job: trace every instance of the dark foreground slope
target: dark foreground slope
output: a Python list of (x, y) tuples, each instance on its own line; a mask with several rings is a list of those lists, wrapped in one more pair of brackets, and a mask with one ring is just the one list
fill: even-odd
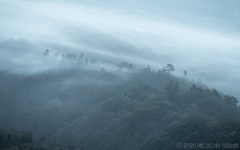
[(0, 150), (6, 150), (4, 149), (11, 150), (50, 150), (59, 149), (62, 147), (54, 147), (47, 143), (41, 140), (39, 141), (37, 141), (34, 137), (33, 133), (30, 131), (18, 131), (13, 129), (9, 131), (1, 129), (0, 130)]
[[(31, 75), (12, 74), (5, 72), (0, 72), (0, 94), (1, 98), (0, 113), (0, 127), (9, 130), (13, 128), (19, 130), (31, 130), (34, 134), (37, 140), (45, 141), (49, 143), (54, 147), (64, 147), (69, 149), (94, 150), (105, 150), (112, 149), (116, 150), (139, 149), (178, 149), (177, 144), (192, 143), (226, 143), (239, 144), (240, 130), (240, 110), (235, 97), (222, 94), (214, 89), (208, 89), (203, 83), (193, 83), (186, 80), (188, 79), (179, 79), (173, 76), (164, 70), (154, 71), (149, 67), (139, 70), (132, 68), (122, 68), (118, 71), (108, 72), (103, 69), (99, 70), (95, 70), (74, 67), (69, 69), (59, 69)], [(22, 148), (15, 144), (20, 149)]]

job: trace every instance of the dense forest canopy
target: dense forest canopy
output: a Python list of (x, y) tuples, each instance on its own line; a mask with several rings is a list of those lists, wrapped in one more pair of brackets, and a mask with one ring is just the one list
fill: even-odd
[[(26, 133), (22, 135), (15, 131), (4, 134), (2, 142), (2, 146), (7, 147), (11, 145), (20, 147), (24, 149), (24, 141), (30, 141), (30, 146), (34, 143), (29, 139), (34, 137), (41, 143), (35, 143), (35, 147), (41, 147), (42, 142), (51, 143), (45, 148), (58, 147), (64, 147), (70, 149), (78, 148), (83, 149), (170, 149), (175, 148), (177, 143), (195, 143), (200, 142), (217, 143), (221, 142), (238, 143), (240, 139), (240, 107), (237, 105), (238, 101), (236, 97), (224, 94), (214, 89), (210, 89), (199, 80), (198, 82), (189, 81), (183, 71), (182, 78), (177, 78), (171, 74), (175, 69), (173, 64), (167, 64), (162, 69), (154, 70), (149, 66), (143, 68), (139, 68), (132, 63), (127, 62), (123, 62), (115, 66), (115, 70), (109, 70), (100, 65), (98, 61), (87, 57), (82, 53), (78, 55), (74, 53), (68, 53), (66, 54), (58, 52), (52, 55), (51, 50), (47, 49), (41, 53), (35, 54), (41, 59), (46, 60), (51, 55), (59, 60), (59, 65), (57, 68), (32, 74), (26, 74), (3, 71), (0, 72), (0, 90), (1, 100), (0, 127), (4, 129), (31, 130), (32, 134)], [(12, 141), (5, 135), (17, 137)], [(210, 136), (202, 136), (208, 131)]]

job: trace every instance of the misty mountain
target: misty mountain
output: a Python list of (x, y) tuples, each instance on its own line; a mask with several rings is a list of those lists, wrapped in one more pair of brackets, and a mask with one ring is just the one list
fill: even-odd
[(0, 146), (0, 150), (127, 150), (159, 150), (194, 149), (239, 149), (240, 129), (239, 83), (240, 29), (240, 2), (236, 0), (174, 0), (170, 1), (166, 0), (67, 0), (52, 1), (40, 0), (31, 1), (27, 0), (15, 1), (0, 1)]
[[(70, 149), (80, 148), (81, 149), (161, 149), (163, 148), (172, 149), (177, 143), (192, 142), (203, 142), (207, 141), (208, 136), (201, 136), (206, 132), (212, 133), (210, 136), (216, 139), (220, 138), (222, 142), (238, 142), (240, 125), (238, 100), (233, 96), (223, 94), (214, 89), (210, 89), (200, 81), (195, 83), (185, 78), (177, 78), (171, 75), (171, 71), (165, 68), (155, 71), (149, 67), (137, 69), (128, 63), (122, 63), (118, 65), (119, 69), (115, 71), (108, 71), (104, 68), (94, 69), (89, 69), (95, 66), (84, 62), (74, 61), (70, 58), (65, 57), (60, 66), (66, 63), (73, 67), (59, 67), (53, 70), (46, 71), (28, 75), (3, 71), (0, 72), (0, 88), (1, 102), (0, 127), (9, 130), (13, 128), (19, 130), (31, 130), (38, 142), (48, 142), (47, 149), (54, 147), (64, 147)], [(3, 136), (4, 141), (6, 142), (5, 146), (16, 145)], [(232, 137), (227, 140), (221, 137), (226, 135)], [(182, 128), (187, 129), (186, 134), (182, 134)], [(220, 119), (227, 123), (222, 125), (223, 122), (214, 122)], [(189, 140), (192, 136), (196, 137), (194, 141)], [(14, 141), (21, 141), (21, 136)], [(208, 128), (214, 125), (217, 129)], [(41, 55), (41, 59), (45, 59), (46, 56)], [(219, 142), (220, 140), (210, 141), (213, 142)], [(193, 132), (197, 135), (189, 134)], [(196, 127), (197, 124), (202, 127)]]

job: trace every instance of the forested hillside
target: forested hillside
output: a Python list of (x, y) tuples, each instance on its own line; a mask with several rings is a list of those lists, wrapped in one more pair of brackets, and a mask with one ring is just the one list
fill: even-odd
[[(238, 101), (234, 96), (226, 95), (214, 89), (210, 89), (200, 81), (197, 82), (189, 81), (186, 76), (177, 78), (170, 73), (175, 70), (173, 64), (167, 64), (166, 67), (161, 66), (159, 70), (154, 70), (149, 66), (143, 68), (139, 68), (132, 63), (124, 62), (115, 66), (115, 69), (107, 69), (97, 61), (83, 56), (83, 54), (78, 55), (73, 53), (65, 54), (56, 53), (54, 57), (60, 58), (60, 67), (51, 70), (28, 74), (5, 71), (0, 71), (0, 127), (4, 129), (29, 130), (28, 134), (21, 134), (17, 141), (33, 144), (33, 146), (23, 146), (10, 138), (11, 134), (6, 131), (1, 130), (0, 143), (0, 149), (47, 149), (62, 148), (71, 150), (75, 149), (86, 150), (128, 150), (132, 149), (151, 150), (165, 149), (167, 150), (178, 149), (177, 143), (225, 143), (240, 144), (240, 107), (237, 105)], [(42, 54), (38, 54), (41, 59), (46, 59), (49, 54), (49, 49)], [(48, 143), (48, 146), (34, 146), (34, 140), (44, 143)]]

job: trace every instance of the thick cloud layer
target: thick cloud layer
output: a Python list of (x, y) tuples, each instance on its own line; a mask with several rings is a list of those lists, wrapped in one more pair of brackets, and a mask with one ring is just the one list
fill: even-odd
[[(230, 94), (235, 95), (240, 87), (237, 83), (240, 81), (239, 75), (240, 37), (240, 14), (239, 10), (240, 2), (237, 0), (198, 0), (194, 1), (190, 0), (175, 0), (171, 1), (163, 0), (153, 0), (149, 1), (143, 0), (132, 0), (114, 1), (110, 0), (94, 1), (85, 0), (77, 1), (33, 1), (28, 0), (16, 1), (0, 1), (0, 17), (1, 23), (0, 28), (1, 52), (1, 68), (9, 69), (12, 65), (19, 70), (24, 63), (28, 69), (27, 60), (33, 65), (42, 64), (33, 57), (22, 53), (42, 51), (48, 48), (52, 51), (83, 53), (88, 56), (106, 63), (111, 63), (116, 64), (125, 60), (141, 66), (151, 65), (153, 69), (160, 69), (167, 63), (173, 63), (176, 68), (175, 75), (183, 75), (183, 71), (187, 70), (189, 79), (200, 79), (209, 85)], [(16, 40), (20, 38), (27, 39), (27, 47), (25, 42)], [(47, 63), (43, 66), (47, 66), (55, 63)], [(12, 38), (16, 41), (7, 40)]]

